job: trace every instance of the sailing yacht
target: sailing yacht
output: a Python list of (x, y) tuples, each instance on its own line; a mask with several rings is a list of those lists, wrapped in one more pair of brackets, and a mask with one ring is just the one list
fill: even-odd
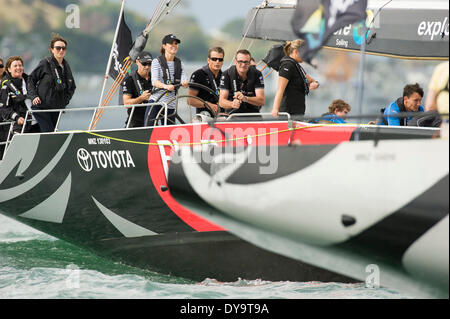
[[(386, 155), (385, 145), (394, 145), (401, 138), (428, 145), (434, 151), (440, 147), (440, 141), (433, 138), (440, 132), (439, 128), (396, 128), (354, 124), (348, 125), (319, 125), (293, 119), (287, 114), (282, 114), (278, 120), (262, 113), (263, 120), (248, 120), (245, 114), (232, 114), (224, 121), (215, 121), (210, 119), (197, 123), (179, 117), (178, 125), (137, 128), (98, 128), (103, 118), (97, 115), (106, 110), (120, 109), (125, 107), (101, 105), (97, 108), (55, 110), (66, 115), (75, 112), (90, 112), (93, 121), (87, 126), (76, 130), (34, 134), (11, 134), (6, 142), (7, 149), (0, 164), (0, 213), (48, 234), (114, 260), (168, 274), (199, 280), (213, 278), (223, 281), (233, 281), (239, 278), (272, 280), (353, 282), (362, 280), (359, 275), (335, 269), (279, 251), (265, 247), (235, 231), (233, 226), (213, 218), (218, 210), (217, 205), (206, 200), (207, 205), (192, 205), (192, 199), (203, 204), (206, 194), (216, 201), (218, 195), (226, 194), (230, 209), (236, 207), (236, 188), (230, 194), (217, 189), (217, 194), (211, 194), (212, 179), (204, 174), (198, 176), (199, 189), (192, 176), (185, 176), (184, 157), (177, 157), (177, 150), (188, 147), (196, 152), (207, 152), (210, 145), (244, 149), (273, 146), (281, 152), (290, 150), (293, 145), (302, 144), (280, 167), (286, 167), (288, 175), (300, 168), (289, 166), (303, 155), (310, 166), (327, 154), (344, 153), (348, 144), (352, 149), (350, 153), (363, 158), (378, 150), (388, 159), (394, 157), (395, 168), (404, 157), (396, 156), (403, 148), (391, 147)], [(270, 6), (271, 2), (265, 1), (262, 7), (250, 11), (249, 16), (277, 8)], [(156, 16), (163, 17), (166, 13), (168, 0), (163, 2)], [(246, 27), (250, 33), (261, 20), (257, 16)], [(220, 175), (225, 186), (235, 167)], [(251, 170), (241, 176), (250, 183), (254, 182)], [(173, 176), (180, 176), (180, 183), (172, 184)], [(266, 200), (278, 201), (268, 191)], [(351, 218), (360, 218), (351, 212), (343, 212)], [(369, 165), (357, 172), (373, 168)], [(257, 210), (259, 195), (254, 202)], [(311, 178), (321, 181), (320, 175)], [(135, 104), (134, 108), (148, 106)], [(192, 197), (186, 202), (186, 194)], [(374, 151), (375, 144), (381, 146)], [(174, 170), (181, 173), (173, 175)]]

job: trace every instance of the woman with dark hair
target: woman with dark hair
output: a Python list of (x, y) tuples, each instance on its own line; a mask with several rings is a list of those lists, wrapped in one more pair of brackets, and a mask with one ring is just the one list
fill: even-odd
[[(162, 41), (161, 56), (153, 60), (151, 69), (152, 79), (152, 84), (155, 89), (163, 89), (157, 91), (151, 95), (149, 103), (157, 102), (170, 102), (168, 105), (168, 124), (175, 124), (175, 118), (169, 116), (174, 114), (176, 110), (176, 102), (174, 99), (176, 96), (180, 85), (187, 89), (188, 85), (188, 80), (186, 74), (184, 65), (176, 55), (178, 51), (178, 46), (181, 41), (174, 34), (169, 34), (164, 37)], [(162, 106), (158, 105), (147, 107), (145, 118), (146, 122), (149, 119), (147, 126), (154, 126), (157, 115), (162, 108)], [(163, 110), (161, 114), (165, 114)]]
[(284, 47), (284, 52), (286, 56), (282, 58), (279, 70), (278, 86), (273, 105), (272, 114), (274, 117), (278, 117), (278, 112), (286, 112), (292, 115), (304, 115), (306, 109), (305, 100), (310, 90), (314, 90), (319, 87), (319, 83), (308, 75), (299, 63), (303, 62), (298, 49), (304, 44), (303, 40), (298, 39), (293, 41), (288, 41)]
[[(0, 116), (2, 121), (14, 121), (13, 130), (15, 132), (21, 132), (24, 124), (27, 111), (30, 109), (31, 105), (27, 93), (28, 75), (24, 73), (24, 66), (23, 59), (19, 56), (12, 56), (7, 61), (5, 74), (2, 79), (2, 85), (0, 93)], [(26, 132), (31, 131), (31, 125), (26, 126)]]
[[(51, 56), (46, 58), (41, 61), (34, 71), (30, 74), (28, 90), (33, 103), (32, 110), (64, 109), (69, 103), (75, 91), (76, 87), (74, 79), (69, 65), (65, 59), (67, 48), (67, 41), (56, 34), (51, 41), (49, 49)], [(33, 114), (38, 122), (42, 132), (54, 132), (59, 114), (58, 112), (39, 112)]]

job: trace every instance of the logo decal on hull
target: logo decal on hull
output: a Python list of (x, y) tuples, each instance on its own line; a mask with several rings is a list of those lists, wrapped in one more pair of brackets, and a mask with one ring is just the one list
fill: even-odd
[(80, 166), (84, 171), (89, 172), (91, 171), (93, 167), (93, 163), (92, 158), (88, 151), (82, 148), (78, 150), (77, 155), (78, 162)]
[(92, 151), (90, 152), (85, 149), (81, 148), (77, 151), (77, 159), (80, 166), (83, 170), (87, 172), (91, 172), (94, 167), (98, 169), (102, 168), (104, 169), (111, 168), (109, 169), (118, 168), (134, 168), (135, 164), (132, 157), (130, 152), (127, 150), (99, 151)]

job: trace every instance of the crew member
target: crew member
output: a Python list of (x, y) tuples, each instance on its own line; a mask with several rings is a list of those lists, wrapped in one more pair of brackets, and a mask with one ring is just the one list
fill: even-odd
[(215, 95), (204, 89), (194, 86), (190, 86), (189, 89), (188, 95), (199, 97), (209, 105), (208, 109), (200, 100), (193, 98), (188, 98), (188, 104), (196, 108), (196, 113), (198, 114), (204, 111), (208, 112), (213, 117), (218, 114), (219, 110), (218, 102), (220, 91), (219, 89), (220, 85), (220, 80), (222, 76), (222, 68), (224, 61), (224, 50), (219, 47), (214, 47), (209, 50), (207, 61), (207, 65), (196, 71), (192, 74), (190, 82), (200, 84), (210, 88), (215, 94)]
[[(28, 86), (28, 91), (33, 103), (32, 110), (40, 110), (64, 109), (69, 103), (76, 89), (75, 81), (68, 63), (65, 59), (68, 44), (66, 40), (56, 34), (51, 41), (49, 49), (51, 56), (44, 59), (40, 62), (34, 71), (30, 74)], [(59, 115), (59, 112), (38, 112), (33, 113), (38, 122), (42, 132), (54, 132)]]
[[(161, 56), (153, 60), (152, 64), (151, 73), (153, 89), (154, 93), (150, 97), (150, 103), (159, 102), (169, 102), (168, 107), (168, 124), (175, 124), (176, 101), (175, 99), (180, 85), (186, 89), (188, 86), (188, 82), (185, 70), (184, 64), (176, 55), (181, 42), (174, 34), (169, 34), (164, 37), (162, 41)], [(163, 106), (161, 104), (147, 107), (145, 116), (145, 120), (149, 120), (147, 126), (154, 126), (156, 118)], [(164, 110), (160, 113), (164, 114)], [(161, 120), (161, 124), (165, 121)]]
[(228, 70), (223, 73), (220, 85), (220, 95), (219, 104), (224, 108), (231, 113), (259, 113), (261, 107), (265, 104), (264, 81), (262, 73), (254, 67), (250, 67), (251, 61), (251, 53), (247, 50), (239, 50), (236, 54), (234, 61), (235, 65), (230, 67)]
[(378, 123), (379, 125), (402, 126), (407, 126), (412, 117), (408, 117), (394, 116), (401, 112), (424, 112), (424, 107), (421, 105), (424, 94), (423, 90), (418, 83), (415, 84), (410, 84), (405, 86), (403, 92), (403, 97), (399, 98), (383, 110), (384, 118)]
[(319, 119), (319, 123), (326, 122), (330, 122), (338, 124), (342, 124), (346, 123), (346, 119), (347, 115), (351, 110), (351, 106), (347, 103), (340, 99), (336, 99), (338, 100), (333, 100), (331, 104), (328, 109), (328, 113), (323, 114), (320, 120)]
[(303, 40), (297, 39), (297, 40), (285, 42), (284, 51), (286, 56), (281, 59), (279, 71), (278, 84), (277, 90), (274, 101), (272, 111), (272, 115), (277, 118), (279, 112), (286, 112), (292, 115), (304, 115), (306, 109), (305, 100), (310, 91), (319, 88), (319, 83), (307, 74), (300, 64), (303, 62), (298, 49), (304, 44)]
[[(28, 98), (27, 91), (28, 75), (24, 73), (24, 66), (23, 59), (19, 56), (12, 56), (7, 60), (6, 67), (6, 71), (4, 76), (2, 79), (2, 84), (0, 94), (0, 117), (2, 121), (14, 121), (13, 131), (20, 133), (25, 123), (26, 112), (31, 108), (31, 103)], [(31, 131), (31, 125), (25, 126), (25, 131), (27, 132)], [(8, 131), (10, 126), (1, 126)]]
[[(123, 88), (123, 93), (124, 105), (129, 105), (144, 104), (148, 103), (151, 94), (152, 86), (150, 69), (151, 71), (152, 56), (149, 52), (143, 51), (137, 56), (136, 63), (139, 68), (126, 78), (122, 86)], [(143, 127), (146, 107), (135, 107), (132, 118), (130, 120), (130, 115), (132, 111), (132, 107), (127, 108), (129, 127)]]
[(440, 114), (445, 114), (449, 113), (449, 62), (447, 61), (436, 66), (429, 84), (427, 96), (426, 101), (426, 111), (433, 111), (437, 110)]

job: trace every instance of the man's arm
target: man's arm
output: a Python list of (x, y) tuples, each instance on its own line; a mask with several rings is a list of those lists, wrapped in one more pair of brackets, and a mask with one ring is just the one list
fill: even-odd
[(307, 79), (309, 84), (309, 88), (310, 90), (314, 90), (318, 88), (319, 86), (319, 82), (311, 77), (307, 74), (306, 73), (306, 77)]
[(426, 107), (426, 111), (430, 111), (437, 110), (437, 93), (435, 90), (429, 89), (429, 91), (427, 93), (426, 104), (425, 102)]
[[(199, 99), (193, 98), (188, 98), (187, 103), (188, 101), (188, 105), (198, 108), (204, 108), (205, 106)], [(210, 109), (217, 113), (218, 109), (218, 106), (215, 104), (205, 101), (208, 105)], [(189, 89), (188, 94), (190, 96), (198, 96), (199, 91), (195, 89)]]
[(254, 97), (249, 97), (245, 96), (243, 100), (243, 102), (245, 102), (258, 107), (263, 106), (265, 103), (265, 92), (264, 88), (258, 88), (260, 89), (256, 89), (255, 92), (256, 96)]
[(132, 95), (126, 94), (123, 95), (124, 105), (133, 105), (140, 104), (148, 102), (151, 94), (150, 91), (146, 90), (143, 94), (136, 98), (132, 98)]
[(237, 109), (240, 107), (241, 101), (237, 99), (232, 100), (234, 101), (229, 101), (228, 99), (229, 91), (224, 89), (220, 89), (219, 105), (223, 108), (226, 109)]

